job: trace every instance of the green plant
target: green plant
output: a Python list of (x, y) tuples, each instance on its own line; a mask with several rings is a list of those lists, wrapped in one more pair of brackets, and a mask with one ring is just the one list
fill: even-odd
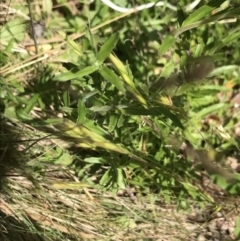
[[(40, 140), (51, 138), (58, 144), (50, 151), (40, 150), (41, 157), (27, 164), (38, 173), (43, 169), (41, 163), (62, 164), (73, 170), (80, 182), (115, 191), (131, 186), (135, 187), (142, 193), (158, 193), (167, 202), (176, 201), (181, 206), (188, 206), (188, 201), (213, 202), (214, 197), (206, 194), (200, 184), (202, 170), (195, 167), (194, 159), (201, 163), (220, 187), (231, 194), (239, 194), (238, 175), (223, 171), (222, 167), (213, 171), (211, 163), (225, 165), (225, 159), (238, 152), (238, 138), (234, 136), (234, 125), (239, 122), (237, 108), (233, 108), (232, 96), (239, 88), (239, 71), (238, 62), (240, 50), (238, 46), (239, 35), (239, 4), (228, 1), (213, 0), (207, 3), (201, 2), (196, 10), (188, 12), (182, 7), (186, 1), (180, 1), (176, 14), (167, 8), (160, 9), (154, 8), (144, 10), (140, 13), (131, 12), (118, 15), (99, 1), (92, 5), (84, 4), (72, 8), (66, 2), (56, 11), (45, 5), (41, 6), (43, 16), (49, 21), (45, 35), (51, 46), (42, 44), (29, 49), (27, 44), (18, 52), (11, 53), (22, 43), (26, 26), (22, 20), (9, 21), (2, 29), (0, 69), (1, 85), (0, 96), (3, 103), (3, 116), (9, 120), (27, 124), (42, 134)], [(179, 158), (179, 149), (186, 140), (191, 143), (186, 152), (188, 158)], [(23, 5), (20, 10), (26, 14), (28, 7)], [(36, 141), (28, 148), (34, 151)], [(82, 9), (82, 14), (71, 14), (75, 11), (79, 13), (78, 8)], [(33, 12), (34, 19), (40, 16)], [(37, 47), (39, 54), (33, 54)]]

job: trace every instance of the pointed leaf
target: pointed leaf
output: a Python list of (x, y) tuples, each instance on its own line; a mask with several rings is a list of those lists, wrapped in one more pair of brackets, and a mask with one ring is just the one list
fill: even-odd
[(112, 114), (110, 117), (110, 119), (108, 127), (108, 131), (111, 133), (115, 128), (117, 124), (119, 117), (116, 115)]
[(30, 113), (31, 109), (32, 110), (39, 98), (39, 96), (40, 95), (36, 94), (28, 101), (28, 103), (24, 109), (24, 110), (26, 113)]
[(110, 69), (106, 66), (102, 66), (100, 70), (99, 71), (100, 74), (108, 81), (118, 88), (118, 90), (124, 93), (125, 93), (125, 89), (123, 83), (123, 81), (113, 72), (114, 71)]
[(211, 1), (205, 5), (201, 7), (195, 11), (183, 22), (182, 26), (185, 26), (191, 23), (193, 23), (203, 19), (214, 10), (217, 8), (219, 8), (224, 1), (225, 3), (225, 0), (213, 0)]
[(164, 40), (161, 45), (159, 50), (160, 54), (163, 54), (171, 48), (175, 44), (176, 40), (176, 38), (174, 36), (168, 35)]
[(55, 77), (54, 79), (55, 81), (64, 82), (77, 78), (81, 78), (85, 76), (87, 76), (92, 73), (96, 71), (99, 67), (95, 65), (91, 66), (86, 67), (79, 71), (75, 73), (73, 73), (70, 71), (64, 73), (56, 76)]
[(105, 186), (111, 181), (111, 177), (110, 170), (109, 168), (104, 174), (100, 180), (100, 185)]
[(125, 184), (126, 177), (124, 177), (124, 173), (122, 169), (121, 168), (117, 168), (117, 183), (119, 187), (119, 188), (124, 189), (126, 188), (126, 182)]
[(100, 50), (97, 55), (97, 59), (99, 64), (101, 65), (109, 55), (115, 47), (118, 41), (119, 35), (118, 33), (113, 33), (115, 34), (112, 34), (110, 38), (106, 41), (100, 49)]
[(79, 99), (78, 102), (78, 115), (77, 122), (78, 124), (82, 124), (84, 122), (86, 114), (86, 109), (84, 101)]

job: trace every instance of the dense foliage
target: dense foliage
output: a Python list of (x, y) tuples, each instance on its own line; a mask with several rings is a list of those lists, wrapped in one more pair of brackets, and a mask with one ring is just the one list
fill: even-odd
[[(239, 194), (239, 175), (223, 168), (227, 166), (226, 160), (231, 157), (238, 158), (239, 152), (239, 66), (240, 52), (239, 39), (240, 35), (239, 26), (240, 6), (238, 1), (226, 1), (220, 0), (202, 1), (190, 10), (189, 5), (192, 1), (175, 1), (177, 8), (166, 5), (152, 7), (139, 12), (133, 11), (121, 13), (111, 9), (101, 1), (95, 1), (90, 4), (85, 3), (71, 4), (64, 1), (45, 1), (41, 4), (31, 4), (32, 10), (29, 16), (28, 4), (16, 5), (12, 2), (10, 6), (30, 17), (30, 22), (42, 19), (47, 27), (41, 29), (33, 44), (31, 30), (34, 25), (28, 25), (26, 20), (17, 14), (7, 16), (1, 30), (0, 78), (1, 84), (0, 93), (3, 119), (30, 127), (23, 136), (34, 140), (26, 146), (29, 162), (23, 164), (34, 176), (38, 176), (47, 163), (65, 165), (74, 172), (80, 181), (100, 190), (109, 189), (115, 191), (131, 187), (144, 194), (157, 193), (167, 202), (176, 201), (183, 207), (189, 206), (189, 200), (213, 202), (213, 198), (205, 193), (199, 184), (203, 169), (207, 171), (220, 188), (234, 195)], [(57, 145), (47, 149), (45, 145), (35, 146), (36, 142), (51, 139)], [(121, 6), (130, 7), (129, 1), (121, 1)], [(145, 1), (135, 1), (135, 5), (141, 5)]]

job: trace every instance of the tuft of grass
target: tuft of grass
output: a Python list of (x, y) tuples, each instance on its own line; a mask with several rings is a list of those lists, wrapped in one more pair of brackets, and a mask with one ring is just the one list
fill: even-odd
[[(239, 121), (239, 102), (237, 97), (239, 89), (239, 4), (235, 1), (217, 1), (201, 2), (195, 7), (189, 8), (190, 1), (180, 0), (177, 9), (169, 5), (157, 6), (141, 11), (134, 10), (124, 13), (116, 12), (101, 1), (73, 3), (66, 1), (57, 2), (47, 1), (39, 2), (13, 1), (0, 4), (1, 15), (0, 46), (0, 101), (2, 122), (0, 171), (1, 185), (1, 223), (7, 232), (2, 232), (3, 240), (60, 240), (153, 239), (166, 235), (166, 240), (183, 239), (189, 234), (173, 221), (161, 226), (164, 210), (158, 207), (159, 203), (171, 205), (170, 210), (192, 207), (196, 203), (200, 205), (209, 203), (215, 207), (223, 205), (227, 200), (231, 204), (239, 200), (239, 174), (222, 169), (229, 166), (226, 160), (231, 157), (238, 159), (239, 147), (237, 128)], [(30, 33), (41, 19), (46, 27), (41, 37)], [(128, 193), (130, 198), (125, 198), (120, 191), (134, 188), (134, 194)], [(205, 176), (211, 185), (204, 185), (201, 178)], [(168, 228), (174, 229), (168, 237), (164, 232)], [(145, 1), (136, 1), (137, 6)], [(128, 8), (130, 3), (122, 2)], [(140, 200), (134, 198), (138, 194)]]

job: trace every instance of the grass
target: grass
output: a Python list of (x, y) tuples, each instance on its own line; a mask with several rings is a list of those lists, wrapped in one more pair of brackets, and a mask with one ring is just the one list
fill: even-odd
[[(172, 219), (184, 218), (189, 209), (196, 205), (202, 206), (211, 204), (213, 208), (230, 209), (239, 203), (239, 174), (227, 169), (230, 157), (236, 163), (239, 157), (239, 134), (237, 130), (239, 122), (239, 45), (239, 5), (237, 1), (216, 1), (202, 2), (192, 9), (188, 8), (190, 1), (177, 1), (178, 9), (166, 5), (138, 11), (134, 10), (123, 13), (111, 9), (101, 1), (76, 3), (67, 1), (55, 2), (47, 1), (39, 2), (15, 1), (0, 3), (1, 36), (0, 40), (1, 126), (1, 224), (3, 228), (1, 240), (126, 240), (156, 240), (161, 236), (167, 240), (184, 239), (190, 235), (182, 223), (177, 225)], [(43, 36), (34, 40), (30, 33), (34, 22), (43, 20), (46, 26)], [(163, 213), (169, 208), (176, 217)], [(122, 2), (123, 6), (130, 7), (130, 3)], [(239, 237), (237, 227), (234, 236)], [(164, 216), (168, 221), (161, 223)], [(140, 6), (144, 1), (134, 3)], [(171, 230), (170, 236), (165, 230)]]

